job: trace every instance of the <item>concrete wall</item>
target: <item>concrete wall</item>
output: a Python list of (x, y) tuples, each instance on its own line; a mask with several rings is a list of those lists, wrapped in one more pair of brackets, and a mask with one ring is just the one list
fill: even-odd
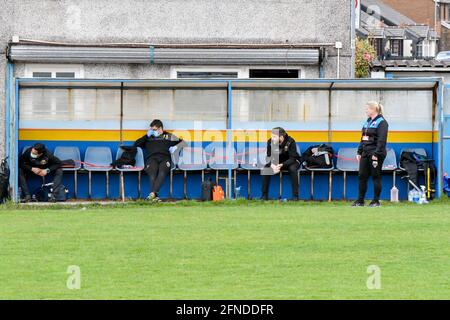
[[(4, 52), (13, 35), (17, 35), (22, 39), (83, 43), (211, 43), (333, 43), (340, 40), (343, 44), (340, 67), (342, 79), (351, 77), (351, 22), (350, 3), (354, 0), (172, 0), (34, 0), (0, 0), (0, 91), (0, 132), (4, 133), (5, 95), (4, 84), (6, 60)], [(168, 78), (170, 74), (170, 66), (158, 65), (112, 65), (93, 64), (85, 66), (85, 78)], [(329, 47), (324, 67), (324, 76), (328, 78), (336, 77), (336, 51)], [(306, 78), (319, 78), (318, 66), (304, 68)], [(24, 66), (19, 64), (15, 66), (15, 77), (24, 77)], [(3, 138), (0, 154), (4, 151)]]

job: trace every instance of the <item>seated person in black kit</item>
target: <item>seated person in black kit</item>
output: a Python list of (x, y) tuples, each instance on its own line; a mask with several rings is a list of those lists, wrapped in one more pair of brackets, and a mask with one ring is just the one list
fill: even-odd
[(267, 141), (267, 155), (270, 160), (262, 171), (263, 178), (262, 189), (262, 200), (268, 200), (269, 187), (271, 175), (277, 174), (282, 170), (288, 170), (291, 176), (292, 182), (292, 200), (298, 200), (299, 194), (298, 171), (301, 161), (301, 156), (298, 154), (295, 140), (287, 134), (283, 128), (279, 127), (272, 129), (272, 138)]
[(147, 134), (135, 141), (134, 146), (140, 147), (146, 151), (145, 170), (149, 177), (150, 189), (150, 193), (147, 199), (154, 201), (160, 201), (158, 193), (163, 183), (165, 178), (170, 171), (172, 163), (171, 162), (171, 151), (174, 152), (177, 148), (181, 148), (187, 144), (183, 140), (168, 132), (164, 131), (163, 124), (160, 120), (155, 119), (151, 123)]
[[(31, 199), (27, 184), (26, 177), (34, 174), (41, 177), (44, 177), (50, 173), (54, 173), (53, 186), (54, 190), (58, 189), (61, 184), (63, 176), (62, 162), (49, 151), (46, 148), (42, 143), (37, 143), (26, 150), (19, 158), (19, 185), (22, 190), (23, 195), (26, 202), (30, 201)], [(49, 200), (53, 200), (51, 196)]]

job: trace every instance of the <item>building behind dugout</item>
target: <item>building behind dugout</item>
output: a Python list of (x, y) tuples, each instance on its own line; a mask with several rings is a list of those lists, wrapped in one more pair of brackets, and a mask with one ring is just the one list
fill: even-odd
[[(258, 0), (165, 0), (137, 1), (130, 0), (66, 1), (43, 0), (35, 1), (22, 0), (10, 1), (0, 1), (0, 44), (2, 55), (0, 59), (0, 115), (3, 120), (5, 116), (5, 79), (8, 60), (14, 64), (13, 73), (15, 78), (44, 77), (71, 77), (105, 79), (138, 79), (192, 77), (264, 77), (335, 78), (337, 74), (337, 51), (334, 47), (336, 42), (341, 42), (343, 46), (340, 52), (339, 67), (340, 77), (347, 78), (352, 76), (351, 23), (351, 0), (280, 0), (276, 1)], [(4, 137), (4, 121), (0, 121), (2, 129), (0, 134)], [(1, 156), (6, 151), (2, 137)], [(266, 69), (281, 69), (278, 73)]]

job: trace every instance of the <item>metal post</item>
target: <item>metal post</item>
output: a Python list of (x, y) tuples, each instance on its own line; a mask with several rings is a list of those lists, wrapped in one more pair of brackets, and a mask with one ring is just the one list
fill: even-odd
[(347, 172), (345, 171), (343, 171), (343, 199), (345, 202), (346, 198), (346, 184)]
[(138, 199), (142, 198), (141, 197), (141, 171), (138, 171)]
[[(232, 90), (231, 81), (228, 81), (227, 92), (227, 152), (228, 174), (228, 179), (231, 183), (232, 177), (232, 143), (233, 145), (232, 138)], [(227, 186), (227, 193), (231, 199), (232, 195), (231, 184), (230, 182)]]
[(109, 199), (109, 173), (110, 172), (106, 171), (106, 198)]
[(77, 195), (78, 183), (78, 170), (75, 170), (74, 173), (74, 198), (77, 199)]
[(120, 188), (121, 198), (122, 202), (125, 202), (125, 198), (124, 181), (124, 175), (122, 170), (120, 173)]
[(234, 178), (233, 176), (234, 183), (232, 180), (233, 184), (234, 188), (233, 187), (235, 198), (236, 196), (237, 180), (237, 173), (236, 171), (238, 170), (234, 170)]
[(92, 197), (92, 172), (90, 171), (88, 171), (88, 195), (91, 200)]
[(170, 173), (170, 178), (169, 193), (169, 198), (172, 199), (173, 197), (173, 171), (171, 168)]
[(311, 171), (311, 192), (310, 196), (311, 200), (314, 200), (314, 171)]
[(282, 199), (282, 172), (280, 169), (279, 178), (279, 199)]
[(299, 167), (298, 172), (298, 196), (300, 200), (301, 193), (301, 189), (300, 185), (301, 179), (301, 172)]
[(184, 174), (184, 183), (183, 187), (184, 191), (184, 198), (187, 199), (187, 187), (186, 189), (187, 183), (187, 172), (185, 169)]
[(328, 193), (328, 202), (331, 202), (332, 198), (332, 170), (330, 170), (329, 172), (329, 176)]
[(247, 176), (248, 192), (248, 200), (252, 199), (251, 198), (251, 174), (250, 170), (247, 170)]

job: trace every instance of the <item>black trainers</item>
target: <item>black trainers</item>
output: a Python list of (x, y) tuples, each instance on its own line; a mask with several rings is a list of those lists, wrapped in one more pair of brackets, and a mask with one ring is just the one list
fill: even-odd
[(25, 195), (25, 197), (21, 199), (22, 204), (23, 203), (27, 203), (32, 201), (30, 200), (32, 200), (30, 195), (28, 194), (29, 195)]
[(294, 196), (289, 200), (292, 201), (299, 201), (299, 197), (298, 196)]
[(365, 205), (364, 202), (362, 202), (358, 200), (356, 201), (350, 206), (355, 207), (363, 207)]
[(373, 200), (369, 205), (369, 207), (380, 207), (381, 205), (379, 201), (377, 200)]

